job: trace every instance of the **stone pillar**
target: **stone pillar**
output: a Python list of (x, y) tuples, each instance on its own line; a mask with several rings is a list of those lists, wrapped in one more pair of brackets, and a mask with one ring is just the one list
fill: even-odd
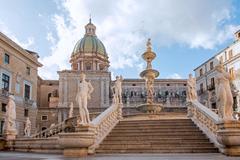
[(89, 126), (79, 126), (75, 128), (76, 132), (70, 133), (60, 133), (59, 136), (59, 143), (60, 145), (63, 149), (63, 153), (65, 157), (84, 157), (88, 155), (90, 149), (89, 148), (90, 146), (94, 144), (95, 133), (95, 129), (93, 126), (87, 125)]
[(240, 121), (232, 120), (228, 120), (230, 121), (223, 121), (220, 123), (218, 125), (219, 130), (218, 130), (216, 134), (217, 134), (217, 138), (218, 142), (222, 145), (219, 149), (221, 152), (227, 155), (232, 156), (240, 156)]

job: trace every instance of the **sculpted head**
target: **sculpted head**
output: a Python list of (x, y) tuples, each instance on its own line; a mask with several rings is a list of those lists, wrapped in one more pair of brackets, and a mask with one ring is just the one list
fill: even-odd
[(189, 79), (193, 78), (192, 77), (192, 74), (189, 74)]
[(219, 63), (215, 68), (217, 71), (222, 72), (224, 71), (224, 67), (222, 63)]
[(15, 99), (13, 95), (9, 95), (9, 100), (13, 100), (14, 102)]
[(87, 76), (83, 73), (81, 73), (80, 76), (80, 81), (84, 81), (86, 77)]

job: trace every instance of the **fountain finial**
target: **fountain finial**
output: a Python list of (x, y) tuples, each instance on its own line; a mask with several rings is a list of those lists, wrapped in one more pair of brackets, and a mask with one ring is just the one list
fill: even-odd
[(148, 38), (147, 45), (146, 43), (147, 49), (147, 51), (151, 51), (152, 49), (151, 38)]

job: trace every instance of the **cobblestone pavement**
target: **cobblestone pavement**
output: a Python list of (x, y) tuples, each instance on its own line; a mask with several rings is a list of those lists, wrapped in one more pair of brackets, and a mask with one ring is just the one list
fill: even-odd
[(240, 158), (240, 157), (228, 157), (223, 155), (219, 153), (209, 154), (117, 154), (99, 155), (89, 156), (85, 158), (66, 158), (61, 155), (49, 154), (26, 153), (20, 152), (0, 152), (0, 160), (239, 160)]

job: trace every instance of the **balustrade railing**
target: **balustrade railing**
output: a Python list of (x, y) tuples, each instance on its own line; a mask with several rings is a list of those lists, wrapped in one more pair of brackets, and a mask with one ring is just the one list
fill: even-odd
[(35, 138), (46, 138), (51, 137), (58, 134), (58, 133), (65, 132), (73, 132), (74, 130), (74, 126), (76, 126), (77, 121), (77, 117), (73, 117), (71, 118), (70, 118), (64, 121), (53, 126), (46, 129), (35, 134), (30, 137)]
[(220, 145), (217, 140), (217, 137), (216, 132), (217, 132), (219, 128), (218, 124), (222, 121), (221, 120), (217, 114), (215, 112), (201, 104), (201, 103), (197, 101), (192, 101), (194, 102), (188, 102), (187, 107), (188, 105), (188, 115), (194, 122), (194, 123), (198, 125), (198, 126), (208, 137), (216, 146), (218, 146)]
[(114, 104), (111, 106), (103, 112), (91, 122), (95, 129), (95, 138), (94, 143), (90, 148), (90, 150), (94, 151), (99, 145), (103, 140), (111, 131), (121, 119), (122, 117), (122, 104)]

